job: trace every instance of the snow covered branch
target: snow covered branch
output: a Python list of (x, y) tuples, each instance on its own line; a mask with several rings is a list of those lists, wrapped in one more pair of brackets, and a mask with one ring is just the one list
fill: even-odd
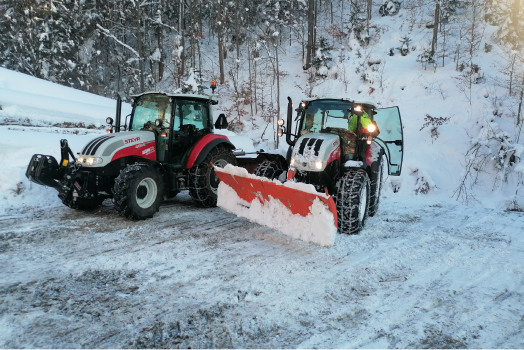
[(104, 28), (98, 24), (97, 25), (97, 26), (100, 32), (106, 36), (115, 40), (115, 41), (131, 51), (139, 60), (140, 58), (140, 56), (138, 52), (128, 45), (124, 43), (117, 38), (113, 35), (111, 34), (109, 30)]

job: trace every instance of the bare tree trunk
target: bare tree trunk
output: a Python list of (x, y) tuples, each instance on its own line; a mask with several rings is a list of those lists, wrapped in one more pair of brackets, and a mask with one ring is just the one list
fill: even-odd
[(181, 39), (180, 42), (180, 46), (182, 47), (182, 51), (180, 55), (180, 64), (178, 68), (178, 87), (182, 86), (181, 80), (183, 79), (185, 72), (185, 62), (186, 58), (185, 51), (185, 45), (184, 32), (185, 28), (183, 23), (184, 15), (183, 17), (184, 9), (184, 1), (180, 0), (179, 5), (179, 31)]
[(137, 27), (137, 47), (139, 56), (139, 60), (140, 82), (140, 92), (144, 92), (145, 88), (144, 79), (144, 63), (143, 59), (144, 55), (143, 52), (142, 31), (140, 6), (137, 2), (136, 7), (136, 14), (138, 22)]
[(441, 26), (443, 39), (442, 52), (442, 66), (443, 68), (445, 64), (446, 48), (446, 32), (444, 24), (442, 24), (442, 28)]
[[(251, 55), (249, 49), (247, 51), (248, 55), (247, 60), (248, 58), (248, 66), (249, 80), (250, 100), (251, 116), (252, 118), (254, 114), (253, 107), (253, 81), (251, 59)], [(255, 84), (256, 86), (256, 81)]]
[[(520, 98), (518, 107), (516, 124), (517, 126), (521, 124), (521, 112), (524, 94), (524, 74), (523, 72), (522, 83), (520, 90)], [(517, 135), (517, 144), (519, 141), (520, 135), (520, 131)], [(521, 126), (520, 130), (522, 128)]]
[(190, 56), (191, 54), (190, 63), (190, 67), (194, 69), (196, 66), (196, 49), (195, 51), (196, 46), (195, 31), (195, 20), (194, 16), (195, 10), (195, 5), (193, 0), (191, 0), (189, 6), (191, 7), (189, 10), (189, 32), (188, 30), (190, 37)]
[(334, 20), (333, 2), (331, 0), (330, 5), (330, 24), (333, 24)]
[(163, 30), (159, 25), (157, 28), (157, 33), (158, 47), (160, 54), (160, 56), (158, 66), (158, 80), (161, 81), (163, 80), (164, 69), (163, 44)]
[(257, 62), (258, 61), (254, 60), (254, 78), (255, 82), (254, 87), (254, 96), (255, 110), (255, 114), (258, 114), (257, 93), (257, 85), (258, 87), (257, 80)]
[(315, 51), (315, 47), (317, 42), (317, 28), (316, 30), (317, 22), (317, 16), (319, 9), (318, 10), (318, 5), (320, 0), (315, 0), (314, 2), (313, 21), (313, 33), (312, 52), (312, 58), (314, 58)]
[[(240, 47), (239, 49), (240, 43), (239, 39), (240, 31), (240, 27), (239, 14), (240, 10), (239, 5), (239, 0), (235, 0), (235, 40), (236, 50), (237, 60), (240, 59)], [(237, 64), (237, 68), (238, 70), (238, 66)]]
[(306, 59), (305, 66), (307, 70), (311, 66), (312, 60), (313, 54), (312, 56), (314, 46), (315, 30), (315, 6), (316, 0), (309, 0), (308, 3), (308, 40), (306, 50)]
[[(280, 78), (279, 65), (278, 46), (279, 45), (275, 44), (276, 65), (276, 78), (277, 90), (276, 94), (277, 106), (277, 118), (280, 118), (280, 81), (279, 76)], [(276, 147), (278, 150), (279, 144), (279, 139), (278, 134), (277, 136), (275, 132), (276, 142)], [(274, 119), (273, 122), (276, 128), (276, 124)]]
[(434, 20), (433, 35), (431, 45), (431, 56), (432, 58), (435, 53), (436, 49), (438, 32), (439, 24), (440, 8), (440, 4), (438, 0), (437, 1), (435, 7)]
[(220, 83), (223, 84), (225, 81), (224, 64), (224, 60), (223, 37), (222, 28), (223, 22), (221, 4), (222, 3), (218, 2), (217, 7), (217, 16), (219, 23), (217, 27), (218, 47), (220, 75), (219, 78)]
[(516, 59), (516, 55), (512, 55), (511, 60), (511, 66), (509, 74), (509, 96), (512, 96), (513, 92), (512, 89), (513, 83), (513, 79), (514, 67)]

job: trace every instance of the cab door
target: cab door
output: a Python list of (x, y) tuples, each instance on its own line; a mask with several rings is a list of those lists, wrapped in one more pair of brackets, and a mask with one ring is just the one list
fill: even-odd
[(177, 99), (175, 103), (175, 109), (173, 115), (173, 133), (171, 150), (172, 164), (177, 167), (184, 167), (190, 151), (197, 141), (207, 134), (211, 132), (209, 106), (205, 101), (185, 99)]
[(403, 155), (403, 130), (399, 108), (396, 106), (376, 110), (373, 120), (377, 123), (380, 133), (374, 140), (384, 149), (388, 162), (388, 171), (389, 175), (398, 176), (401, 174)]

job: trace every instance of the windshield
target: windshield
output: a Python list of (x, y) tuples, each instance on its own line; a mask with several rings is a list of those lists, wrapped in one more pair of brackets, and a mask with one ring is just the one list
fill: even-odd
[(348, 129), (348, 117), (351, 107), (351, 103), (347, 101), (333, 100), (320, 100), (316, 101), (312, 101), (307, 107), (304, 113), (304, 118), (302, 118), (302, 123), (300, 127), (301, 134), (308, 132), (319, 132), (327, 127)]
[(149, 94), (138, 97), (135, 103), (134, 112), (132, 121), (131, 130), (139, 130), (144, 128), (144, 124), (148, 122), (154, 123), (156, 119), (160, 119), (164, 121), (163, 125), (168, 127), (171, 119), (171, 102), (168, 96), (161, 94)]

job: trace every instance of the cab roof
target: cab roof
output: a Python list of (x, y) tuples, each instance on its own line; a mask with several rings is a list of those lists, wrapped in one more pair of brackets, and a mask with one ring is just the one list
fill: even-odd
[(179, 93), (174, 93), (158, 91), (149, 91), (143, 93), (132, 95), (129, 97), (136, 98), (144, 95), (153, 94), (161, 94), (165, 95), (169, 97), (179, 98), (192, 99), (211, 101), (209, 102), (213, 105), (214, 105), (218, 104), (218, 100), (216, 96), (212, 95), (189, 94)]
[(331, 97), (323, 97), (319, 98), (306, 98), (301, 100), (305, 102), (310, 102), (318, 100), (334, 100), (345, 101), (356, 104), (360, 104), (364, 105), (364, 107), (375, 109), (377, 105), (373, 102), (369, 101), (365, 101), (353, 100), (349, 98)]

